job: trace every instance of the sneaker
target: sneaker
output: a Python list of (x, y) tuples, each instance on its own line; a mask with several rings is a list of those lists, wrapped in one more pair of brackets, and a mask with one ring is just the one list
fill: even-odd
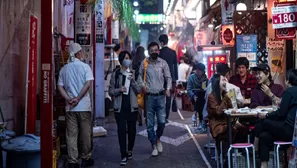
[(161, 142), (159, 140), (157, 143), (157, 148), (158, 152), (162, 153), (163, 151), (163, 147)]
[(128, 160), (131, 160), (133, 158), (133, 154), (132, 151), (128, 151), (127, 156)]
[(194, 113), (191, 118), (193, 122), (197, 122), (197, 118), (195, 114), (196, 113)]
[(82, 158), (81, 167), (89, 167), (94, 165), (94, 160), (93, 159), (89, 159), (87, 160), (83, 159)]
[(151, 152), (152, 157), (157, 157), (158, 155), (158, 151), (156, 147), (154, 147), (152, 153)]
[(121, 166), (125, 166), (127, 164), (128, 160), (125, 156), (124, 159), (123, 157), (120, 163)]

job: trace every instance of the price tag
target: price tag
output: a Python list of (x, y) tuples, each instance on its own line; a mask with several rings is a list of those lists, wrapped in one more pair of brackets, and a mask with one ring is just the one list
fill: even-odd
[(273, 28), (276, 29), (284, 28), (297, 27), (297, 6), (295, 5), (293, 6), (284, 6), (276, 7), (272, 8), (272, 18)]

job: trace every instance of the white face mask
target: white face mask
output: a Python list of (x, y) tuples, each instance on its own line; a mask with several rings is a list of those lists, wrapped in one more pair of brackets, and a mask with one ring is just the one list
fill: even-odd
[(127, 59), (125, 59), (124, 58), (123, 63), (122, 65), (127, 68), (130, 67), (131, 63), (131, 60)]

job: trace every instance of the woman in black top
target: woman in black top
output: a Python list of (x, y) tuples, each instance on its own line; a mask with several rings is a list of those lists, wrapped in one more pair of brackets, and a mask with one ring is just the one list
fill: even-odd
[[(121, 157), (122, 159), (120, 163), (122, 165), (126, 165), (128, 159), (132, 159), (132, 148), (133, 150), (136, 134), (136, 125), (138, 113), (137, 94), (140, 92), (141, 88), (137, 86), (134, 77), (134, 71), (130, 69), (131, 65), (131, 57), (130, 53), (126, 51), (122, 51), (118, 56), (121, 67), (114, 72), (113, 73), (110, 80), (109, 94), (113, 99), (114, 104), (115, 118), (117, 123), (119, 144), (120, 145)], [(130, 84), (128, 88), (125, 87), (126, 80), (130, 80)], [(128, 131), (128, 149), (127, 151), (126, 135)]]
[(267, 168), (269, 159), (269, 150), (271, 146), (276, 141), (292, 141), (296, 113), (297, 107), (297, 70), (294, 69), (287, 71), (286, 78), (286, 84), (287, 88), (283, 94), (279, 109), (276, 111), (269, 113), (259, 113), (258, 115), (260, 119), (264, 119), (260, 123), (256, 125), (254, 132), (256, 137), (259, 137), (259, 155), (261, 162), (261, 168)]

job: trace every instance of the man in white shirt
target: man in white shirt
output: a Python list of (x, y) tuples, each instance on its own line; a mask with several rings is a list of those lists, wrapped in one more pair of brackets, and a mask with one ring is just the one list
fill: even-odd
[(66, 138), (68, 154), (68, 158), (69, 168), (79, 168), (78, 160), (80, 155), (82, 160), (81, 166), (85, 167), (94, 165), (94, 161), (91, 157), (91, 143), (92, 139), (91, 135), (92, 127), (92, 114), (91, 101), (89, 93), (89, 89), (94, 79), (92, 71), (89, 65), (81, 61), (84, 57), (81, 46), (76, 43), (72, 43), (69, 47), (70, 56), (69, 63), (64, 66), (61, 70), (59, 76), (58, 84), (58, 88), (61, 94), (66, 101)]
[(188, 61), (187, 57), (181, 57), (180, 59), (180, 63), (178, 67), (178, 81), (183, 82), (187, 82), (187, 79), (190, 68), (189, 64), (188, 66)]

